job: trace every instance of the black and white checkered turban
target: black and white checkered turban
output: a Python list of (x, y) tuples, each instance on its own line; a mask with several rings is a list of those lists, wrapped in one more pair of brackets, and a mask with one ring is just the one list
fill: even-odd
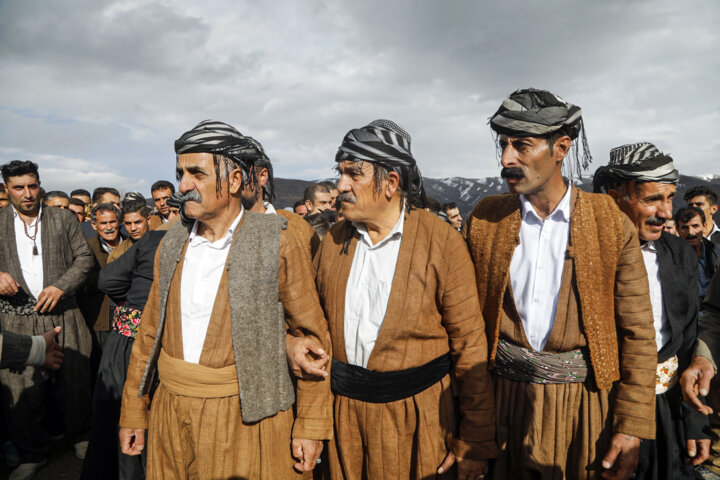
[(607, 193), (608, 187), (611, 185), (628, 181), (669, 183), (677, 184), (679, 177), (679, 172), (675, 169), (673, 160), (670, 156), (659, 151), (653, 144), (647, 142), (635, 143), (613, 148), (610, 152), (610, 163), (597, 169), (593, 178), (593, 188), (596, 193)]
[(401, 180), (401, 186), (407, 193), (409, 199), (420, 199), (423, 203), (425, 197), (422, 177), (411, 151), (411, 136), (401, 127), (390, 120), (376, 120), (361, 128), (351, 130), (345, 135), (336, 155), (336, 162), (349, 161), (363, 161), (377, 164), (397, 173)]
[(498, 134), (520, 137), (548, 137), (555, 133), (565, 133), (573, 140), (573, 147), (570, 153), (571, 161), (565, 164), (568, 175), (573, 176), (587, 169), (592, 160), (584, 130), (581, 108), (567, 102), (560, 97), (548, 91), (529, 88), (515, 91), (505, 100), (489, 121), (491, 128)]

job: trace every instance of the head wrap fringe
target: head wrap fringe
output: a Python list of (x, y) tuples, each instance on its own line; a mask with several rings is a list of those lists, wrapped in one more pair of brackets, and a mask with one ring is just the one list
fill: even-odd
[(582, 178), (582, 172), (586, 171), (592, 161), (583, 121), (581, 108), (569, 103), (551, 92), (532, 88), (516, 90), (505, 100), (497, 111), (489, 120), (489, 124), (496, 135), (495, 140), (497, 145), (497, 136), (502, 135), (525, 137), (523, 136), (541, 137), (549, 139), (555, 135), (568, 135), (572, 141), (571, 149), (563, 164), (564, 174), (571, 178), (577, 177)]

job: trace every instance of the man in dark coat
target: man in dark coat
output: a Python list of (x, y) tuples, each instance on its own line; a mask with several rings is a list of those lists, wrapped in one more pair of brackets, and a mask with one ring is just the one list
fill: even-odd
[(644, 142), (615, 148), (610, 153), (610, 163), (598, 169), (594, 177), (595, 192), (609, 194), (637, 228), (648, 278), (655, 327), (658, 356), (656, 379), (656, 439), (641, 443), (639, 463), (636, 472), (637, 478), (652, 479), (694, 479), (693, 465), (701, 464), (707, 457), (710, 444), (706, 417), (685, 408), (682, 402), (681, 389), (676, 385), (681, 373), (689, 366), (697, 336), (698, 303), (698, 265), (697, 256), (685, 241), (663, 231), (666, 220), (672, 217), (672, 204), (679, 175), (670, 156), (662, 153), (652, 144)]
[(91, 337), (76, 302), (74, 293), (84, 282), (93, 264), (92, 254), (75, 218), (68, 210), (40, 207), (40, 181), (37, 165), (28, 161), (13, 161), (1, 167), (3, 179), (7, 186), (12, 206), (0, 211), (0, 317), (3, 331), (36, 336), (58, 326), (63, 327), (58, 339), (65, 355), (63, 367), (55, 374), (33, 367), (17, 370), (0, 370), (0, 380), (4, 386), (2, 404), (11, 439), (18, 449), (22, 463), (10, 476), (12, 480), (30, 478), (43, 463), (49, 447), (49, 437), (41, 423), (50, 398), (54, 399), (51, 405), (59, 411), (66, 440), (75, 444), (78, 456), (84, 456), (89, 418), (90, 396), (90, 373), (88, 359), (91, 347)]

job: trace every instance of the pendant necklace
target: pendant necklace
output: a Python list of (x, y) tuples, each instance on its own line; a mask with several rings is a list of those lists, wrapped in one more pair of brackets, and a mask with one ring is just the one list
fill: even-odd
[(33, 240), (33, 247), (32, 254), (35, 256), (39, 255), (38, 249), (37, 248), (36, 239), (38, 232), (38, 228), (39, 218), (35, 221), (34, 232), (32, 236), (29, 234), (27, 224), (23, 221), (24, 232), (28, 239), (29, 238), (32, 242)]

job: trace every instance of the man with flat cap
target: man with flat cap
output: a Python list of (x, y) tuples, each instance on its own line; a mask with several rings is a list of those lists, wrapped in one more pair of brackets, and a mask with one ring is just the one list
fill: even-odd
[(497, 440), (502, 452), (491, 467), (492, 479), (628, 478), (635, 469), (641, 439), (655, 437), (654, 397), (656, 357), (652, 312), (643, 260), (635, 227), (608, 196), (585, 193), (572, 185), (570, 178), (588, 167), (590, 159), (580, 108), (547, 91), (523, 88), (510, 95), (490, 119), (501, 153), (502, 174), (511, 193), (483, 198), (466, 223), (465, 233), (475, 267), (479, 297), (485, 321), (495, 390)]
[(410, 136), (399, 126), (389, 120), (378, 120), (347, 133), (336, 155), (339, 197), (346, 220), (337, 223), (325, 236), (315, 257), (317, 287), (328, 321), (333, 346), (331, 376), (334, 399), (335, 437), (329, 447), (331, 478), (344, 480), (454, 478), (457, 464), (457, 478), (474, 480), (485, 475), (488, 460), (497, 454), (494, 430), (494, 410), (482, 316), (473, 283), (473, 267), (462, 238), (451, 226), (421, 208), (424, 197), (422, 177), (410, 150)]
[[(332, 437), (330, 382), (298, 380), (295, 385), (291, 380), (285, 353), (285, 333), (288, 328), (308, 336), (330, 351), (327, 327), (313, 284), (313, 269), (301, 244), (285, 230), (287, 221), (278, 216), (257, 214), (243, 210), (241, 196), (250, 179), (253, 159), (259, 154), (256, 144), (228, 124), (207, 119), (182, 135), (175, 143), (179, 189), (185, 196), (184, 213), (191, 221), (186, 224), (177, 221), (166, 233), (155, 257), (153, 282), (133, 347), (122, 402), (120, 438), (124, 454), (139, 455), (145, 447), (145, 428), (148, 432), (147, 479), (216, 479), (221, 478), (292, 479), (312, 470), (322, 449), (322, 441)], [(160, 383), (150, 403), (149, 393), (156, 378)]]
[(598, 168), (593, 178), (594, 192), (608, 193), (637, 229), (649, 286), (658, 356), (655, 388), (657, 439), (642, 442), (636, 478), (647, 479), (695, 479), (693, 466), (702, 463), (708, 455), (710, 443), (707, 417), (683, 407), (681, 390), (677, 382), (681, 374), (690, 364), (697, 336), (698, 302), (698, 262), (695, 253), (683, 239), (664, 232), (664, 223), (672, 217), (674, 198), (679, 175), (670, 156), (661, 152), (652, 143), (642, 142), (618, 147), (611, 150), (609, 164)]

